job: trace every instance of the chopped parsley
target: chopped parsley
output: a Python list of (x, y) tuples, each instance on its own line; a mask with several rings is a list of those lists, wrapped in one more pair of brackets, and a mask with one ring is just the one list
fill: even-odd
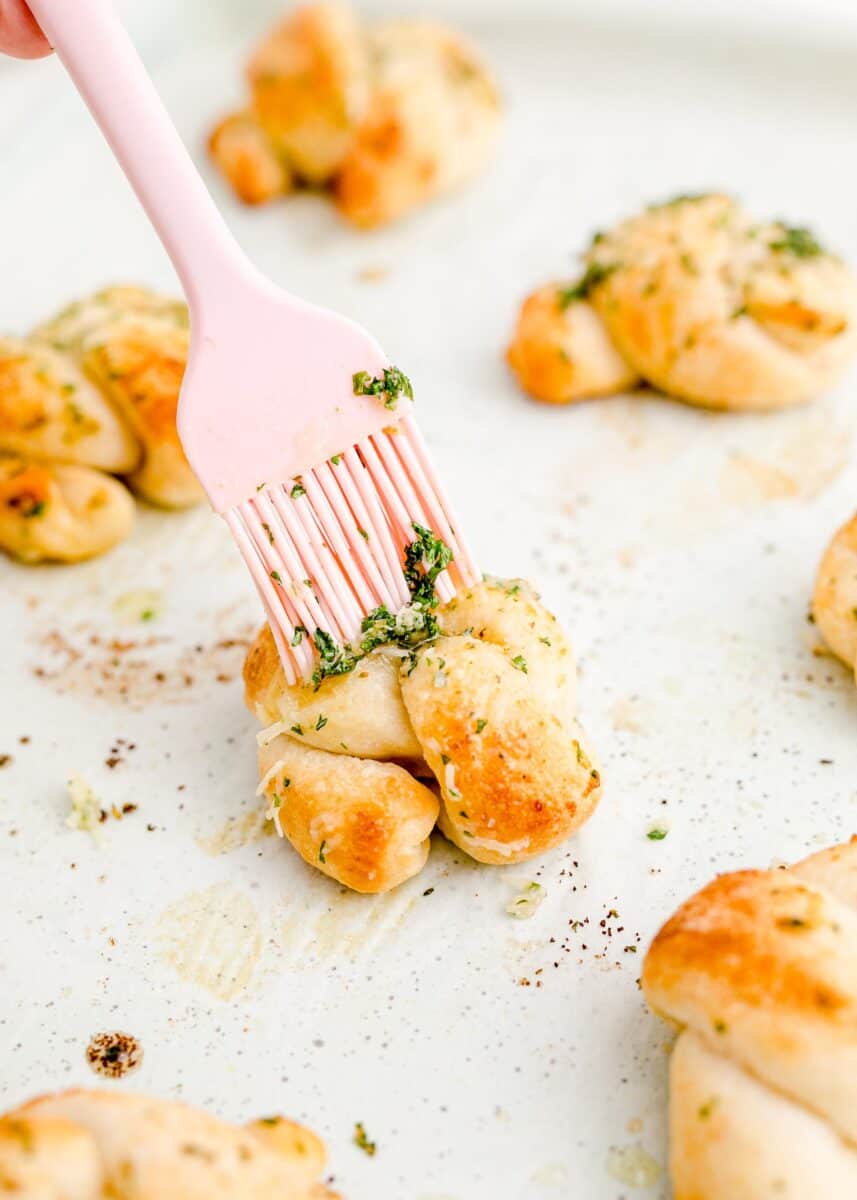
[(435, 583), (440, 573), (449, 565), (453, 558), (452, 550), (430, 530), (413, 521), (413, 528), (417, 536), (415, 541), (405, 549), (404, 574), (411, 593), (412, 602), (428, 604), (436, 604)]
[(475, 730), (476, 734), (481, 734), (487, 724), (487, 720), (482, 718), (478, 718), (475, 724)]
[(370, 1140), (366, 1132), (362, 1122), (356, 1122), (353, 1140), (354, 1144), (366, 1154), (370, 1157), (376, 1156), (376, 1143)]
[(270, 544), (273, 545), (274, 543), (274, 536), (270, 526), (268, 523), (262, 522), (262, 527), (266, 533)]
[(550, 639), (546, 637), (539, 637), (539, 642), (549, 647), (553, 646)]
[(323, 864), (327, 863), (326, 862), (325, 850), (326, 846), (326, 840), (322, 840), (321, 844), (319, 848), (318, 857), (319, 861)]
[(281, 576), (277, 570), (273, 570), (270, 572), (270, 576), (277, 584), (282, 584), (282, 580)]
[(317, 719), (315, 726), (315, 731), (321, 731), (328, 722), (328, 718), (320, 713)]
[(512, 660), (512, 664), (516, 669), (521, 671), (526, 674), (528, 670), (526, 661), (522, 655), (517, 655)]
[(43, 498), (34, 501), (21, 511), (22, 518), (27, 519), (37, 518), (43, 515), (46, 509), (46, 502)]
[(607, 279), (618, 267), (618, 263), (608, 264), (593, 262), (588, 264), (583, 274), (576, 283), (558, 291), (558, 305), (563, 310), (573, 303), (587, 299), (593, 290)]
[(413, 401), (413, 387), (407, 376), (396, 367), (385, 368), (381, 376), (371, 377), (368, 372), (363, 371), (355, 373), (352, 378), (354, 394), (383, 397), (384, 408), (394, 411), (402, 394)]
[(335, 466), (339, 466), (342, 459), (342, 453), (340, 452), (331, 457), (330, 462)]
[(303, 727), (299, 724), (295, 724), (290, 727), (290, 731), (298, 736), (303, 736), (304, 732)]
[(290, 496), (292, 499), (296, 499), (302, 496), (306, 495), (306, 490), (300, 480), (297, 480), (292, 487), (290, 491)]
[(664, 840), (667, 836), (667, 831), (661, 828), (656, 827), (649, 830), (646, 836), (649, 840), (656, 841)]
[[(356, 644), (341, 645), (326, 631), (317, 629), (313, 638), (320, 659), (311, 679), (317, 688), (326, 677), (346, 674), (353, 670), (359, 661), (379, 646), (390, 644), (412, 651), (421, 645), (438, 637), (440, 629), (434, 610), (438, 603), (435, 587), (437, 578), (453, 559), (452, 550), (429, 530), (415, 522), (413, 526), (417, 538), (405, 550), (404, 572), (411, 596), (411, 603), (395, 615), (382, 604), (365, 616), (361, 624), (361, 635)], [(414, 656), (410, 664), (412, 670), (416, 661)]]
[(308, 636), (308, 632), (305, 626), (299, 624), (294, 627), (293, 635), (291, 641), (291, 646), (296, 646), (300, 645), (304, 636)]
[(792, 227), (785, 225), (781, 225), (775, 238), (769, 242), (770, 249), (776, 252), (787, 253), (799, 258), (817, 257), (826, 253), (824, 249), (809, 229), (805, 227)]

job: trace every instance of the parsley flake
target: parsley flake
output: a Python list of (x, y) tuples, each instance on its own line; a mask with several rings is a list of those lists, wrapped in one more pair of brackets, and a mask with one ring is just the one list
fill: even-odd
[(376, 1143), (369, 1139), (362, 1122), (356, 1122), (353, 1140), (355, 1145), (370, 1157), (376, 1156)]
[(560, 309), (564, 310), (573, 303), (587, 299), (595, 288), (604, 282), (619, 267), (618, 263), (606, 264), (597, 262), (593, 262), (588, 264), (582, 276), (573, 284), (558, 291), (557, 299)]
[(817, 257), (826, 253), (824, 249), (809, 229), (805, 227), (791, 227), (783, 224), (779, 226), (777, 237), (769, 242), (769, 248), (775, 252), (791, 254), (796, 257), (801, 258)]
[(396, 367), (384, 368), (382, 375), (372, 378), (367, 371), (356, 372), (352, 378), (354, 395), (376, 396), (383, 399), (384, 407), (394, 411), (402, 394), (412, 401), (414, 397), (412, 385), (407, 376)]

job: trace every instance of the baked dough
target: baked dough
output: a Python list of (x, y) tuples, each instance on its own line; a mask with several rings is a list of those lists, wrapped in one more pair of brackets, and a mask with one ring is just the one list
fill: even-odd
[(824, 251), (807, 230), (756, 222), (730, 197), (713, 194), (687, 197), (652, 207), (594, 239), (584, 258), (584, 275), (574, 285), (541, 289), (525, 302), (507, 358), (523, 388), (539, 399), (560, 403), (628, 388), (638, 377), (670, 395), (701, 406), (738, 411), (785, 408), (809, 401), (834, 383), (857, 350), (857, 278), (838, 258)]
[(36, 1099), (0, 1117), (0, 1193), (31, 1200), (159, 1200), (336, 1200), (318, 1180), (325, 1163), (324, 1146), (313, 1133), (279, 1116), (253, 1122), (242, 1129), (184, 1104), (124, 1093), (74, 1090)]
[(741, 871), (718, 878), (684, 904), (656, 936), (645, 961), (641, 984), (653, 1009), (680, 1027), (670, 1071), (670, 1159), (674, 1200), (767, 1200), (774, 1197), (815, 1200), (857, 1195), (857, 840), (820, 852), (786, 870)]
[(514, 337), (507, 351), (507, 361), (524, 389), (533, 397), (547, 403), (560, 404), (614, 394), (634, 388), (640, 381), (638, 374), (620, 354), (611, 340), (604, 324), (590, 303), (583, 300), (567, 304), (563, 299), (563, 284), (554, 282), (538, 289), (525, 299), (520, 312)]
[(210, 137), (210, 152), (243, 201), (259, 204), (292, 189), (296, 182), (331, 188), (341, 213), (354, 224), (368, 229), (396, 219), (419, 205), (455, 189), (483, 169), (495, 149), (501, 120), (496, 87), (469, 45), (455, 33), (430, 23), (404, 21), (364, 28), (349, 5), (318, 2), (298, 9), (273, 30), (252, 54), (247, 73), (251, 99), (246, 110), (222, 120)]
[(426, 862), (433, 825), (472, 857), (484, 863), (507, 864), (528, 860), (566, 839), (592, 814), (600, 797), (601, 781), (594, 751), (575, 719), (576, 669), (572, 650), (557, 621), (521, 582), (484, 581), (438, 609), (439, 636), (408, 653), (386, 645), (374, 650), (348, 674), (325, 679), (318, 685), (287, 686), (269, 628), (262, 629), (244, 664), (247, 704), (270, 729), (261, 735), (260, 773), (271, 816), (307, 862), (359, 892), (383, 892), (416, 874)]
[(0, 453), (0, 547), (24, 563), (51, 561), (70, 563), (94, 557), (111, 548), (125, 537), (133, 526), (134, 504), (129, 492), (113, 477), (88, 467), (40, 462)]
[(812, 610), (815, 623), (828, 646), (857, 675), (857, 514), (835, 534), (821, 562), (816, 582)]
[(197, 503), (204, 495), (182, 452), (176, 429), (176, 406), (188, 350), (189, 333), (186, 305), (138, 288), (116, 286), (75, 303), (25, 338), (0, 337), (0, 448), (4, 503), (0, 520), (0, 547), (26, 561), (73, 561), (103, 552), (127, 534), (133, 519), (133, 504), (122, 485), (104, 473), (122, 475), (131, 489), (152, 503), (178, 509)]

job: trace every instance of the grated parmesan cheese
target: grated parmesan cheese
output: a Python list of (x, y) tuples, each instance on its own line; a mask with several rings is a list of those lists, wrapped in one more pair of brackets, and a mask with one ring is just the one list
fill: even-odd
[(71, 804), (71, 809), (66, 821), (67, 828), (91, 833), (98, 842), (99, 828), (102, 821), (102, 807), (92, 787), (77, 773), (73, 771), (68, 781), (68, 791)]
[(506, 905), (506, 913), (516, 919), (531, 919), (545, 898), (545, 892), (540, 884), (533, 881)]

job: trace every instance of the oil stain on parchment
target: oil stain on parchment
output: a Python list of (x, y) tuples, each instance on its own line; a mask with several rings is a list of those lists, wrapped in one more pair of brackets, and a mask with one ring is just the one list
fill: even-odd
[(239, 816), (231, 817), (218, 829), (197, 838), (197, 844), (206, 853), (213, 856), (228, 854), (249, 844), (277, 835), (272, 821), (267, 820), (265, 806), (259, 806)]
[(247, 989), (253, 979), (262, 951), (262, 930), (256, 907), (248, 896), (228, 882), (190, 893), (167, 908), (158, 920), (155, 933), (159, 957), (173, 968), (183, 981), (197, 984), (221, 1000), (230, 1001)]

